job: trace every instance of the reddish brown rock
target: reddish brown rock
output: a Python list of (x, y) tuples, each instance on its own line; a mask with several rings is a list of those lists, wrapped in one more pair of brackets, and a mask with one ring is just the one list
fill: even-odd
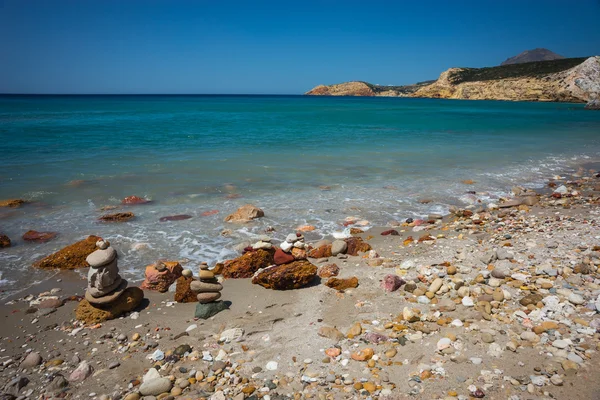
[(3, 207), (16, 208), (26, 204), (26, 201), (21, 199), (8, 199), (10, 200), (6, 200), (0, 201), (0, 207)]
[(22, 239), (26, 241), (41, 242), (46, 242), (51, 240), (57, 236), (59, 234), (56, 232), (40, 232), (33, 230), (28, 230), (22, 237)]
[(295, 248), (296, 247), (292, 248), (291, 252), (294, 257), (295, 260), (303, 260), (307, 259), (307, 253), (305, 249)]
[(76, 319), (84, 322), (87, 324), (94, 324), (117, 318), (125, 313), (132, 311), (140, 304), (144, 297), (143, 291), (137, 287), (128, 287), (116, 301), (101, 308), (97, 306), (93, 306), (85, 299), (80, 302), (76, 310)]
[(132, 196), (125, 197), (122, 201), (121, 204), (126, 205), (133, 205), (146, 204), (152, 202), (148, 200), (137, 196), (132, 195)]
[(227, 279), (250, 278), (254, 275), (255, 272), (262, 268), (265, 268), (274, 264), (274, 256), (275, 250), (273, 249), (266, 250), (262, 249), (259, 249), (255, 251), (250, 251), (233, 260), (229, 260), (224, 263), (222, 273), (223, 277)]
[(179, 303), (185, 303), (196, 302), (197, 300), (196, 296), (197, 294), (191, 291), (190, 286), (191, 283), (194, 279), (190, 277), (182, 277), (177, 278), (176, 285), (176, 290), (174, 300)]
[(344, 240), (347, 242), (347, 249), (346, 254), (353, 256), (357, 256), (359, 252), (367, 252), (372, 249), (368, 243), (364, 242), (362, 238), (356, 237), (351, 237)]
[(6, 248), (11, 246), (11, 242), (10, 239), (7, 235), (1, 234), (0, 235), (0, 248)]
[(318, 272), (318, 276), (322, 278), (330, 278), (338, 275), (340, 270), (340, 268), (334, 263), (330, 264), (328, 264), (323, 266), (319, 268)]
[(98, 218), (100, 221), (105, 222), (125, 222), (131, 220), (135, 217), (134, 213), (130, 212), (119, 212), (121, 213), (107, 214), (102, 216)]
[(405, 282), (402, 278), (396, 275), (389, 274), (387, 275), (386, 275), (381, 283), (381, 287), (387, 292), (391, 292), (395, 291), (401, 287)]
[(154, 264), (147, 266), (145, 270), (145, 281), (139, 286), (145, 290), (154, 290), (162, 293), (167, 292), (169, 288), (182, 274), (183, 268), (177, 261), (160, 261), (167, 267), (160, 271), (156, 268)]
[(251, 221), (257, 218), (264, 217), (264, 213), (262, 209), (250, 204), (246, 204), (225, 218), (225, 222), (240, 223), (246, 223)]
[(364, 233), (364, 230), (363, 230), (359, 228), (354, 227), (350, 228), (350, 234), (354, 235), (355, 234), (359, 234)]
[(252, 279), (252, 284), (258, 284), (268, 289), (281, 290), (288, 290), (301, 288), (306, 286), (314, 280), (317, 274), (317, 267), (306, 260), (296, 261), (287, 264), (269, 267), (257, 273)]
[(48, 269), (73, 269), (89, 267), (89, 265), (86, 261), (86, 257), (96, 250), (96, 242), (103, 239), (97, 236), (92, 235), (85, 239), (80, 241), (79, 241), (60, 250), (34, 263), (33, 266), (37, 268)]
[(333, 256), (331, 251), (332, 247), (331, 243), (326, 245), (323, 245), (317, 248), (313, 249), (308, 252), (308, 257), (315, 258), (325, 258)]
[(358, 287), (358, 277), (353, 277), (351, 278), (342, 279), (334, 278), (330, 278), (325, 284), (326, 286), (337, 290), (342, 291), (346, 290), (350, 288), (354, 288)]
[(392, 229), (390, 230), (388, 230), (381, 232), (381, 235), (384, 236), (390, 235), (394, 236), (398, 236), (399, 234), (400, 233), (396, 230)]
[(192, 218), (192, 216), (191, 215), (181, 214), (182, 215), (177, 215), (161, 217), (159, 220), (161, 222), (173, 221), (177, 221), (184, 220)]
[(222, 275), (223, 271), (224, 264), (222, 263), (216, 263), (212, 271), (214, 275)]
[(277, 248), (274, 254), (274, 262), (276, 265), (280, 265), (285, 264), (291, 262), (293, 262), (295, 259), (293, 255), (285, 252), (279, 248)]

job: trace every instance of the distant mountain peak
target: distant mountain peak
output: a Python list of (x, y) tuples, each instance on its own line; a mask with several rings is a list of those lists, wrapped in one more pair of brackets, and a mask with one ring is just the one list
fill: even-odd
[(521, 53), (502, 62), (501, 65), (506, 65), (523, 63), (532, 62), (543, 61), (547, 61), (559, 59), (564, 59), (564, 57), (544, 48), (538, 48), (531, 50), (526, 50)]

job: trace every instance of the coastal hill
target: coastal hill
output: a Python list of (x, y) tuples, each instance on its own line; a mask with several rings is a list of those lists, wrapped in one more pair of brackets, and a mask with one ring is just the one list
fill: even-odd
[(410, 97), (491, 100), (532, 101), (589, 102), (600, 96), (600, 56), (585, 58), (566, 58), (547, 61), (530, 62), (483, 68), (451, 68), (443, 72), (437, 80), (402, 86), (381, 86), (357, 81), (325, 86), (320, 85), (307, 92), (306, 95), (345, 96), (377, 96)]
[(548, 61), (560, 59), (564, 59), (564, 57), (544, 48), (537, 48), (532, 50), (526, 50), (519, 54), (513, 57), (508, 58), (508, 59), (501, 63), (501, 66), (513, 64), (517, 64), (524, 63), (542, 61)]

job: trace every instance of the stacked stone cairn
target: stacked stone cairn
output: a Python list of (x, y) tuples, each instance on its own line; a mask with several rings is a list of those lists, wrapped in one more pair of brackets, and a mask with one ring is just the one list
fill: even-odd
[(261, 235), (258, 241), (252, 245), (252, 249), (255, 250), (261, 249), (266, 250), (272, 249), (273, 247), (271, 240), (272, 240), (269, 236), (265, 235)]
[(291, 253), (293, 248), (304, 249), (305, 247), (304, 236), (300, 233), (292, 233), (287, 236), (285, 241), (281, 243), (280, 247), (283, 251), (287, 253)]
[(86, 262), (91, 266), (88, 275), (88, 286), (85, 294), (85, 298), (91, 305), (105, 306), (109, 305), (117, 300), (123, 293), (127, 287), (127, 281), (121, 278), (117, 264), (117, 253), (114, 248), (110, 246), (109, 242), (102, 240), (96, 242), (97, 249), (86, 258)]
[[(195, 293), (198, 301), (195, 316), (198, 318), (207, 319), (215, 315), (219, 312), (228, 308), (228, 304), (223, 301), (219, 301), (223, 287), (219, 282), (212, 271), (210, 271), (207, 263), (203, 262), (200, 266), (198, 278), (190, 283), (190, 290)], [(183, 276), (190, 277), (193, 273), (189, 270), (183, 270)]]
[(280, 244), (280, 248), (276, 250), (274, 257), (274, 261), (276, 265), (280, 265), (285, 264), (292, 262), (296, 260), (306, 259), (306, 253), (305, 249), (304, 236), (300, 233), (292, 233), (287, 236), (285, 241)]

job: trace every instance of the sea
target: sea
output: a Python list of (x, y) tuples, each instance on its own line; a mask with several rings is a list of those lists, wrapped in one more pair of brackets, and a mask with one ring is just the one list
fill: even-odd
[[(0, 199), (21, 198), (30, 202), (25, 207), (0, 209), (0, 232), (9, 236), (14, 246), (0, 250), (0, 298), (61, 274), (54, 271), (41, 271), (31, 267), (34, 261), (92, 233), (107, 238), (118, 251), (121, 274), (132, 282), (142, 280), (144, 267), (159, 259), (186, 260), (192, 268), (204, 260), (211, 265), (236, 256), (234, 246), (268, 232), (275, 244), (300, 226), (311, 225), (316, 229), (305, 234), (308, 241), (329, 238), (334, 234), (343, 235), (350, 220), (365, 228), (446, 211), (452, 206), (464, 207), (496, 201), (515, 185), (540, 189), (555, 175), (573, 173), (600, 160), (600, 112), (584, 110), (583, 104), (386, 98), (278, 96), (0, 96)], [(225, 217), (247, 202), (264, 209), (265, 217), (244, 226), (224, 222)], [(28, 243), (20, 238), (28, 230), (59, 232), (57, 238), (46, 243)], [(125, 223), (99, 223), (98, 216), (119, 211), (132, 211), (137, 218)], [(146, 205), (120, 206), (121, 200), (132, 194), (152, 201)], [(162, 223), (159, 218), (183, 213), (193, 218)], [(113, 211), (101, 211), (105, 206), (117, 206)]]

